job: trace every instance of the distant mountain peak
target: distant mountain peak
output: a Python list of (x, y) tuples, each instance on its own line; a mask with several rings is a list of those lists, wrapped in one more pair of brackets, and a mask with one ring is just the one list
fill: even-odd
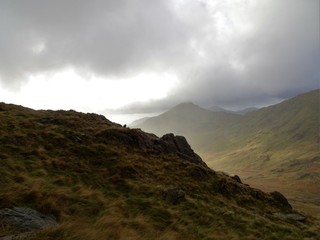
[(192, 102), (181, 102), (183, 103), (178, 104), (172, 108), (183, 107), (200, 107)]

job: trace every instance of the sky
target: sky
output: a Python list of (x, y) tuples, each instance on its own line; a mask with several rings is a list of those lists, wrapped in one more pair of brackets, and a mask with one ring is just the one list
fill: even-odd
[(159, 113), (182, 102), (192, 102), (204, 107), (220, 106), (229, 109), (266, 106), (320, 87), (319, 0), (313, 0), (168, 0), (54, 0), (0, 0), (0, 101), (17, 104), (36, 109), (73, 109), (78, 111), (102, 113), (112, 120), (122, 123), (134, 120), (135, 117)]

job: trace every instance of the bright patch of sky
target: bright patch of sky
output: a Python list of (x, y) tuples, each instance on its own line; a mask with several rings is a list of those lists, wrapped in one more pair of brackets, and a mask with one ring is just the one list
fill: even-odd
[(107, 112), (133, 114), (160, 112), (182, 102), (191, 101), (203, 106), (217, 106), (234, 109), (272, 104), (275, 99), (285, 99), (319, 87), (320, 69), (319, 40), (319, 0), (222, 0), (124, 0), (120, 1), (82, 0), (34, 0), (30, 1), (2, 0), (0, 4), (0, 31), (5, 37), (0, 38), (0, 101), (18, 104), (37, 109), (71, 109), (88, 112)]
[(166, 73), (157, 74), (153, 73), (142, 73), (130, 78), (121, 79), (111, 78), (106, 79), (89, 74), (84, 78), (83, 74), (79, 74), (74, 70), (69, 69), (59, 72), (43, 74), (31, 75), (28, 81), (23, 84), (18, 91), (11, 91), (8, 89), (0, 88), (0, 94), (2, 98), (9, 102), (26, 106), (36, 109), (76, 109), (80, 111), (101, 111), (105, 109), (115, 109), (123, 106), (131, 102), (154, 100), (165, 98), (170, 90), (174, 88), (177, 82), (176, 76), (172, 74)]

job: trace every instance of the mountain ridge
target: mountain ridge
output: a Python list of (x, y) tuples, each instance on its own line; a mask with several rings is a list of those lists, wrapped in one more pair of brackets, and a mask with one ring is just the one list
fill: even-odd
[[(312, 216), (295, 220), (291, 217), (298, 214), (280, 192), (265, 193), (242, 183), (238, 176), (233, 177), (209, 168), (192, 149), (184, 137), (167, 134), (161, 137), (135, 129), (127, 128), (108, 120), (103, 116), (96, 114), (86, 114), (73, 111), (37, 111), (17, 106), (0, 103), (0, 172), (1, 176), (0, 183), (1, 190), (0, 209), (6, 209), (14, 207), (28, 207), (56, 217), (59, 226), (50, 229), (42, 230), (28, 239), (43, 239), (119, 239), (229, 239), (233, 238), (244, 239), (265, 239), (276, 238), (287, 239), (318, 238), (320, 227)], [(0, 236), (16, 233), (20, 231), (0, 219)]]
[[(173, 123), (159, 116), (157, 125), (152, 125), (149, 121), (137, 126), (147, 131), (156, 133), (160, 135), (164, 132), (170, 131), (185, 135), (195, 149), (204, 159), (209, 166), (226, 172), (239, 174), (251, 184), (266, 190), (273, 187), (279, 187), (292, 199), (302, 201), (306, 199), (314, 204), (320, 201), (317, 188), (320, 183), (320, 166), (319, 159), (320, 155), (319, 142), (320, 90), (318, 89), (297, 96), (277, 104), (248, 113), (242, 116), (229, 114), (215, 118), (216, 122), (213, 122), (210, 114), (194, 114), (190, 111), (189, 115), (193, 117), (193, 124), (186, 125), (188, 118), (187, 114), (180, 118), (175, 117)], [(320, 213), (320, 208), (313, 204), (312, 210), (306, 211)], [(160, 122), (166, 122), (165, 128), (159, 128)], [(176, 128), (177, 123), (180, 122), (180, 128)], [(314, 212), (314, 208), (319, 209)]]

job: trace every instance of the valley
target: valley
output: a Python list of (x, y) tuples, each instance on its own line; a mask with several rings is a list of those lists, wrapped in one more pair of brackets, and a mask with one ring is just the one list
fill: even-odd
[[(172, 134), (166, 134), (160, 137), (137, 129), (131, 129), (110, 121), (102, 115), (91, 113), (81, 113), (74, 111), (38, 111), (11, 104), (0, 103), (0, 187), (1, 191), (0, 206), (0, 239), (54, 240), (133, 239), (216, 239), (220, 240), (239, 239), (265, 240), (276, 239), (294, 240), (319, 238), (320, 224), (315, 216), (302, 213), (291, 206), (286, 197), (275, 189), (268, 193), (249, 186), (238, 177), (230, 175), (209, 167), (191, 147), (185, 137)], [(50, 221), (50, 225), (38, 228), (38, 224), (32, 224), (30, 216), (26, 218), (16, 212), (36, 213)], [(228, 121), (234, 121), (233, 115)], [(25, 224), (32, 227), (24, 228)]]
[(247, 183), (255, 187), (268, 191), (275, 189), (285, 193), (302, 210), (319, 216), (320, 195), (319, 194), (320, 174), (319, 120), (320, 114), (319, 90), (314, 90), (277, 104), (247, 113), (242, 116), (236, 114), (221, 112), (212, 112), (190, 103), (178, 105), (165, 113), (156, 117), (148, 119), (137, 127), (149, 132), (153, 132), (159, 135), (169, 132), (186, 136), (194, 148), (211, 168), (233, 174), (238, 174)]

